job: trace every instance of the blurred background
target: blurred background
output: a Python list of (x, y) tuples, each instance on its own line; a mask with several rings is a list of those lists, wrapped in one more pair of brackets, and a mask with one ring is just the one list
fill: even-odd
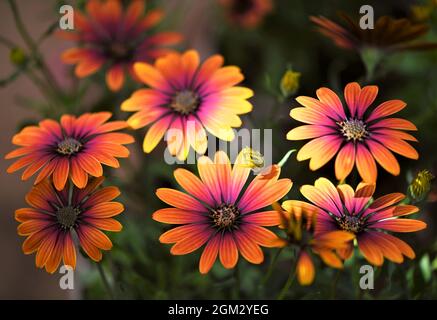
[[(308, 16), (320, 14), (339, 22), (337, 13), (342, 11), (357, 19), (361, 4), (373, 5), (376, 18), (383, 15), (409, 19), (414, 23), (425, 23), (430, 30), (420, 39), (437, 43), (437, 4), (433, 1), (355, 1), (271, 0), (271, 8), (258, 15), (255, 22), (241, 19), (241, 13), (250, 8), (250, 0), (241, 0), (231, 7), (225, 5), (226, 1), (212, 0), (147, 1), (148, 8), (161, 7), (167, 14), (159, 28), (181, 32), (185, 38), (181, 49), (196, 48), (204, 58), (217, 52), (225, 56), (225, 64), (239, 66), (246, 77), (244, 85), (255, 90), (254, 111), (242, 117), (245, 128), (273, 128), (273, 160), (278, 162), (287, 151), (303, 144), (285, 140), (285, 134), (299, 123), (289, 118), (289, 110), (297, 105), (293, 98), (298, 95), (314, 96), (319, 87), (326, 86), (340, 93), (347, 82), (356, 81), (366, 85), (366, 68), (358, 52), (337, 47), (331, 40), (318, 33)], [(170, 256), (168, 248), (157, 240), (164, 227), (150, 218), (151, 213), (162, 206), (153, 193), (157, 187), (176, 187), (172, 174), (174, 167), (162, 163), (163, 143), (152, 155), (145, 157), (140, 150), (145, 130), (134, 132), (139, 143), (131, 147), (132, 157), (121, 164), (133, 169), (113, 173), (113, 178), (121, 187), (127, 209), (122, 218), (124, 229), (122, 233), (110, 236), (116, 247), (102, 260), (118, 298), (235, 298), (231, 274), (217, 264), (208, 276), (200, 276), (197, 267), (199, 253), (186, 256)], [(79, 263), (75, 290), (67, 291), (59, 289), (60, 274), (49, 275), (43, 270), (35, 269), (34, 255), (26, 256), (21, 251), (22, 237), (17, 236), (14, 210), (25, 206), (24, 197), (32, 182), (21, 182), (18, 174), (6, 175), (6, 169), (11, 162), (3, 159), (4, 154), (12, 150), (11, 137), (24, 125), (41, 120), (42, 115), (34, 110), (45, 101), (33, 83), (23, 74), (14, 75), (17, 68), (10, 60), (11, 48), (0, 45), (0, 121), (2, 132), (0, 136), (0, 196), (2, 212), (0, 216), (0, 299), (57, 299), (108, 298), (95, 267), (83, 257)], [(399, 115), (415, 123), (419, 130), (415, 135), (420, 142), (413, 145), (421, 154), (418, 162), (397, 156), (402, 168), (400, 176), (394, 177), (380, 169), (376, 196), (391, 192), (405, 192), (412, 178), (419, 170), (427, 169), (436, 174), (437, 163), (435, 143), (437, 123), (437, 49), (420, 51), (396, 52), (385, 58), (370, 83), (380, 86), (376, 103), (392, 99), (401, 99), (409, 104)], [(293, 285), (291, 298), (437, 298), (437, 261), (436, 212), (437, 190), (434, 183), (428, 196), (421, 204), (420, 218), (428, 223), (427, 230), (405, 238), (416, 250), (417, 258), (400, 266), (387, 262), (378, 271), (375, 291), (362, 297), (357, 290), (357, 270), (347, 269), (341, 273), (333, 297), (332, 278), (335, 272), (320, 265), (315, 283), (309, 289)], [(59, 106), (59, 114), (49, 115), (56, 119), (65, 111), (76, 113), (110, 107), (122, 120), (129, 116), (118, 111), (120, 103), (131, 95), (132, 89), (128, 87), (116, 94), (108, 92), (103, 84), (104, 74), (98, 74), (84, 81), (87, 89), (81, 98), (72, 102), (69, 107)], [(23, 20), (32, 37), (36, 39), (59, 21), (59, 7), (66, 2), (80, 9), (86, 1), (40, 1), (16, 0)], [(286, 280), (291, 258), (285, 255), (278, 265), (278, 274), (260, 297), (257, 283), (268, 266), (273, 251), (266, 254), (266, 261), (259, 267), (242, 262), (244, 273), (241, 298), (272, 297)], [(60, 62), (60, 53), (73, 44), (50, 34), (41, 44), (40, 49), (60, 85), (68, 90), (78, 84), (73, 78), (71, 68)], [(293, 156), (283, 168), (282, 176), (291, 178), (295, 182), (288, 198), (299, 198), (299, 185), (312, 184), (319, 175), (335, 179), (332, 162), (317, 172), (309, 172), (308, 161), (298, 163)], [(0, 34), (23, 46), (7, 1), (0, 1)], [(291, 95), (283, 97), (280, 84), (282, 76), (289, 68), (300, 73), (299, 86)]]

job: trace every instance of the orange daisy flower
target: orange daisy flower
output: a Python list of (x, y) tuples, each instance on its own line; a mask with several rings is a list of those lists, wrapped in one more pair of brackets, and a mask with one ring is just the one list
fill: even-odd
[(32, 189), (26, 196), (26, 201), (30, 207), (16, 210), (15, 217), (20, 224), (17, 229), (19, 235), (27, 237), (22, 246), (23, 252), (28, 255), (36, 252), (36, 267), (41, 268), (45, 267), (47, 272), (54, 273), (63, 259), (64, 264), (76, 268), (76, 252), (74, 240), (76, 235), (81, 247), (91, 259), (97, 262), (102, 259), (102, 250), (110, 250), (113, 242), (100, 230), (116, 232), (121, 231), (122, 225), (112, 217), (120, 214), (124, 209), (123, 204), (111, 201), (120, 195), (119, 189), (115, 187), (98, 188), (105, 178), (101, 177), (90, 181), (84, 189), (79, 189), (68, 183), (66, 188), (60, 191), (55, 190), (50, 180), (46, 179)]
[(148, 153), (152, 151), (170, 128), (176, 136), (168, 138), (167, 144), (170, 153), (182, 160), (187, 158), (191, 145), (198, 154), (203, 154), (207, 147), (207, 138), (205, 129), (215, 136), (223, 140), (230, 141), (234, 139), (234, 132), (232, 128), (241, 126), (240, 114), (249, 113), (252, 109), (252, 105), (246, 100), (254, 94), (250, 89), (237, 86), (244, 78), (238, 67), (232, 66), (223, 67), (223, 57), (219, 55), (212, 56), (200, 65), (198, 53), (194, 50), (189, 50), (182, 54), (170, 54), (157, 60), (153, 66), (145, 63), (135, 63), (134, 68), (138, 77), (151, 88), (138, 90), (120, 106), (123, 111), (138, 111), (127, 120), (132, 128), (137, 129), (153, 123), (145, 137), (143, 146), (144, 152)]
[[(259, 245), (267, 247), (277, 246), (278, 237), (271, 231), (263, 227), (277, 225), (281, 222), (276, 211), (263, 211), (261, 210), (284, 196), (290, 189), (293, 183), (288, 179), (278, 179), (281, 170), (276, 166), (275, 175), (268, 179), (259, 174), (249, 185), (246, 190), (242, 191), (250, 172), (245, 163), (244, 155), (240, 152), (232, 169), (228, 156), (224, 152), (220, 151), (215, 154), (214, 162), (204, 155), (198, 159), (198, 169), (200, 178), (185, 169), (177, 169), (174, 173), (176, 180), (187, 193), (171, 189), (163, 188), (158, 189), (156, 193), (159, 198), (173, 207), (159, 210), (152, 215), (154, 220), (165, 223), (183, 225), (165, 232), (159, 239), (161, 243), (175, 243), (170, 252), (175, 255), (182, 255), (190, 253), (206, 244), (200, 259), (199, 268), (202, 275), (210, 271), (218, 255), (222, 264), (226, 268), (232, 268), (237, 264), (239, 252), (248, 261), (255, 264), (261, 263), (264, 257)], [(270, 172), (272, 167), (266, 168)]]
[(237, 25), (241, 26), (245, 28), (253, 28), (258, 26), (262, 21), (266, 15), (270, 13), (273, 9), (273, 4), (272, 0), (220, 0), (220, 2), (225, 8), (227, 12), (229, 20)]
[(127, 127), (126, 121), (116, 121), (106, 122), (111, 116), (111, 112), (101, 112), (97, 113), (86, 113), (77, 118), (71, 115), (62, 115), (60, 123), (50, 119), (42, 120), (38, 126), (27, 126), (12, 138), (12, 143), (21, 147), (5, 155), (6, 159), (21, 157), (7, 169), (7, 173), (12, 173), (22, 168), (26, 167), (22, 175), (22, 180), (26, 180), (39, 171), (35, 184), (37, 184), (49, 176), (53, 176), (54, 185), (58, 191), (63, 190), (69, 176), (78, 188), (83, 188), (87, 185), (88, 175), (98, 177), (103, 175), (102, 163), (115, 168), (119, 167), (118, 157), (128, 157), (130, 151), (122, 144), (128, 144), (135, 141), (129, 134), (112, 132)]
[(357, 20), (354, 20), (346, 14), (342, 13), (341, 17), (345, 23), (339, 24), (323, 16), (316, 17), (312, 15), (310, 18), (318, 27), (319, 32), (333, 40), (337, 46), (358, 51), (364, 48), (374, 48), (383, 50), (387, 52), (406, 50), (425, 50), (437, 48), (437, 43), (421, 42), (413, 41), (418, 39), (424, 35), (429, 31), (429, 27), (423, 23), (414, 23), (405, 18), (396, 19), (389, 16), (381, 16), (376, 21), (373, 29), (362, 29)]
[(284, 229), (287, 235), (287, 239), (282, 241), (282, 247), (286, 246), (297, 247), (298, 250), (296, 268), (296, 274), (299, 283), (304, 286), (313, 284), (315, 276), (315, 269), (311, 253), (318, 255), (328, 266), (339, 269), (343, 268), (343, 263), (340, 257), (336, 254), (335, 250), (343, 250), (348, 248), (348, 243), (356, 237), (353, 233), (346, 231), (340, 231), (336, 230), (330, 232), (314, 234), (314, 230), (317, 229), (317, 211), (312, 206), (308, 206), (305, 202), (293, 200), (283, 201), (282, 208), (275, 204), (274, 207), (281, 217), (281, 223), (280, 228)]
[(148, 62), (173, 51), (163, 46), (178, 44), (182, 40), (182, 36), (175, 32), (166, 32), (154, 33), (151, 29), (162, 19), (163, 13), (159, 10), (155, 10), (144, 16), (144, 0), (134, 0), (124, 11), (120, 0), (89, 0), (86, 5), (87, 16), (75, 11), (75, 32), (60, 31), (60, 34), (65, 38), (79, 42), (81, 46), (66, 50), (62, 55), (62, 60), (69, 64), (77, 64), (75, 71), (76, 76), (81, 78), (93, 74), (106, 65), (106, 83), (111, 90), (117, 91), (124, 85), (126, 69), (136, 79), (131, 66), (136, 62)]
[(302, 147), (296, 156), (299, 161), (310, 159), (310, 170), (316, 170), (322, 167), (337, 154), (335, 165), (335, 172), (338, 180), (343, 180), (350, 174), (355, 164), (363, 180), (367, 182), (375, 182), (377, 177), (377, 169), (375, 160), (387, 171), (396, 176), (400, 173), (400, 165), (391, 151), (412, 159), (418, 159), (418, 153), (407, 141), (417, 141), (415, 137), (401, 130), (417, 130), (414, 124), (404, 119), (388, 117), (404, 108), (407, 104), (400, 100), (390, 100), (382, 103), (369, 112), (368, 108), (374, 101), (378, 92), (378, 86), (366, 86), (362, 88), (355, 81), (345, 86), (344, 95), (347, 107), (345, 109), (337, 94), (327, 88), (321, 88), (316, 91), (318, 99), (304, 96), (295, 98), (303, 107), (291, 109), (290, 115), (293, 119), (309, 124), (292, 129), (287, 135), (287, 140), (294, 140), (313, 139)]
[[(377, 266), (381, 266), (385, 258), (396, 263), (402, 263), (405, 256), (411, 259), (415, 257), (413, 249), (407, 243), (387, 232), (416, 232), (427, 227), (423, 221), (403, 218), (408, 215), (418, 212), (418, 208), (412, 205), (396, 204), (406, 197), (400, 193), (394, 193), (383, 196), (372, 201), (372, 196), (375, 190), (375, 184), (360, 183), (354, 192), (351, 186), (344, 184), (335, 187), (327, 178), (319, 178), (314, 185), (305, 185), (301, 187), (301, 193), (313, 204), (303, 203), (303, 207), (312, 209), (317, 215), (317, 224), (315, 230), (315, 236), (322, 236), (340, 230), (347, 231), (355, 234), (359, 249), (368, 262)], [(343, 259), (349, 258), (353, 252), (353, 242), (351, 241), (346, 249), (336, 250)]]

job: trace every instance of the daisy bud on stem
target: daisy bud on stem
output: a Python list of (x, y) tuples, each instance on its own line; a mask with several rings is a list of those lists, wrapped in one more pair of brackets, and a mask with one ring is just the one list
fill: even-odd
[(23, 66), (27, 63), (28, 59), (28, 58), (23, 49), (18, 47), (13, 47), (15, 48), (12, 48), (9, 54), (9, 58), (13, 65), (14, 64), (16, 66)]
[(299, 81), (301, 74), (301, 73), (293, 71), (290, 67), (285, 73), (282, 78), (281, 80), (280, 87), (282, 93), (284, 97), (288, 97), (295, 94), (297, 91), (299, 87)]
[(415, 178), (411, 182), (408, 188), (408, 192), (409, 198), (416, 202), (419, 202), (425, 199), (431, 189), (431, 185), (432, 181), (435, 177), (431, 172), (425, 169), (418, 172)]

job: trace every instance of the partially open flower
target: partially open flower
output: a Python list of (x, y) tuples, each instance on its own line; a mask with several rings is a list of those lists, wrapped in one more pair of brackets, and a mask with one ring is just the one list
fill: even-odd
[(315, 276), (315, 268), (312, 259), (311, 254), (316, 254), (329, 266), (335, 268), (343, 268), (343, 264), (341, 258), (337, 255), (336, 250), (343, 250), (347, 248), (350, 241), (356, 237), (353, 233), (346, 231), (334, 231), (324, 234), (314, 234), (318, 221), (318, 210), (308, 205), (304, 202), (295, 200), (288, 200), (283, 202), (282, 209), (277, 203), (272, 206), (278, 213), (281, 219), (281, 223), (280, 227), (286, 232), (287, 239), (278, 240), (278, 246), (292, 246), (298, 249), (296, 268), (297, 279), (301, 285), (309, 285), (313, 283)]
[(244, 166), (253, 169), (258, 169), (258, 170), (263, 168), (265, 163), (264, 164), (264, 159), (261, 153), (249, 147), (245, 147), (242, 151), (243, 158), (243, 162), (239, 166)]

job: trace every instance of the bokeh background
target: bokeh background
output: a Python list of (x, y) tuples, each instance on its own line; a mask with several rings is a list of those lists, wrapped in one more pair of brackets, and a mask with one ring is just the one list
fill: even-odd
[[(284, 139), (286, 132), (297, 125), (288, 115), (291, 108), (297, 105), (293, 98), (280, 99), (280, 79), (289, 66), (302, 74), (297, 95), (314, 96), (317, 88), (326, 86), (340, 93), (345, 84), (351, 81), (364, 81), (365, 68), (357, 52), (340, 49), (317, 32), (308, 16), (321, 14), (334, 20), (338, 11), (348, 12), (352, 16), (357, 16), (361, 5), (368, 4), (374, 7), (376, 17), (387, 14), (392, 16), (418, 19), (413, 6), (430, 6), (429, 14), (419, 19), (431, 27), (424, 39), (437, 42), (437, 8), (432, 1), (353, 1), (273, 0), (273, 10), (263, 18), (255, 28), (246, 28), (234, 23), (218, 0), (147, 0), (149, 7), (162, 7), (167, 14), (161, 28), (180, 31), (186, 39), (180, 49), (195, 48), (205, 57), (214, 53), (222, 53), (227, 64), (239, 65), (246, 77), (244, 85), (255, 90), (254, 112), (243, 117), (244, 126), (251, 128), (273, 128), (273, 160), (279, 161), (286, 152), (301, 145)], [(121, 188), (127, 209), (122, 218), (124, 232), (112, 237), (115, 248), (105, 256), (103, 263), (110, 276), (117, 298), (272, 298), (286, 280), (291, 265), (290, 256), (283, 256), (267, 288), (260, 291), (259, 283), (275, 250), (266, 253), (266, 261), (259, 267), (242, 262), (241, 293), (235, 293), (232, 274), (217, 264), (208, 276), (201, 276), (197, 270), (199, 253), (183, 256), (170, 256), (168, 248), (157, 240), (164, 227), (151, 219), (151, 213), (162, 206), (153, 193), (157, 187), (176, 187), (172, 174), (175, 168), (162, 163), (163, 144), (150, 156), (143, 156), (140, 145), (144, 131), (135, 133), (139, 143), (131, 147), (132, 157), (122, 163), (123, 170), (110, 176)], [(22, 182), (17, 174), (9, 175), (5, 171), (9, 163), (2, 156), (12, 149), (11, 138), (23, 125), (41, 120), (41, 115), (34, 109), (45, 100), (24, 74), (10, 81), (3, 81), (0, 90), (0, 190), (1, 212), (0, 219), (0, 299), (51, 299), (108, 298), (94, 265), (83, 257), (79, 263), (75, 290), (65, 291), (58, 288), (59, 274), (50, 275), (34, 267), (34, 256), (24, 256), (21, 251), (22, 239), (16, 233), (17, 224), (13, 217), (14, 210), (24, 206), (24, 196), (31, 186), (31, 182)], [(420, 159), (415, 161), (399, 157), (402, 170), (400, 176), (394, 177), (379, 169), (377, 195), (393, 192), (406, 192), (410, 179), (418, 170), (428, 169), (435, 174), (437, 167), (436, 131), (437, 125), (437, 50), (420, 52), (403, 52), (392, 55), (384, 63), (382, 73), (371, 82), (379, 86), (379, 94), (376, 103), (391, 99), (405, 100), (409, 106), (398, 115), (415, 123), (419, 130), (417, 134)], [(400, 266), (387, 262), (377, 270), (376, 289), (369, 293), (358, 289), (358, 268), (363, 260), (354, 261), (341, 273), (319, 265), (315, 284), (305, 289), (294, 283), (288, 298), (423, 298), (428, 299), (437, 298), (437, 241), (436, 210), (437, 192), (435, 183), (428, 197), (421, 205), (420, 218), (428, 223), (427, 230), (406, 238), (416, 250), (417, 258)], [(129, 96), (132, 90), (128, 88), (116, 94), (106, 91), (101, 73), (85, 81), (87, 88), (85, 95), (68, 106), (59, 106), (59, 112), (50, 116), (56, 118), (65, 111), (76, 113), (109, 107), (123, 119), (128, 116), (117, 111), (121, 102)], [(59, 19), (59, 6), (68, 2), (78, 9), (85, 1), (16, 0), (24, 21), (33, 38), (37, 38)], [(68, 90), (78, 85), (71, 75), (71, 69), (60, 62), (60, 53), (72, 44), (50, 35), (41, 45), (40, 49), (59, 83)], [(334, 179), (333, 163), (316, 172), (309, 172), (308, 162), (298, 163), (293, 156), (283, 168), (283, 175), (295, 181), (288, 198), (299, 198), (299, 185), (311, 183), (320, 175)], [(6, 1), (0, 1), (0, 33), (24, 47)], [(17, 69), (10, 61), (10, 48), (0, 45), (0, 79), (6, 79)]]

